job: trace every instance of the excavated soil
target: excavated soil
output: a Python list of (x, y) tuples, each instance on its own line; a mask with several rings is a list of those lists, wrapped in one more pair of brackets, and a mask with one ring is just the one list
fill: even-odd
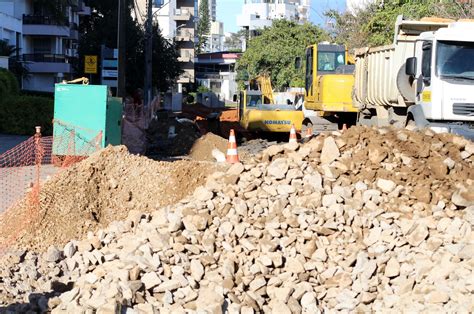
[(191, 149), (189, 156), (190, 157), (195, 160), (204, 161), (213, 161), (215, 160), (212, 154), (213, 149), (217, 149), (226, 154), (227, 146), (227, 140), (219, 136), (209, 132), (200, 138), (196, 141)]
[[(59, 245), (65, 243), (72, 238), (81, 238), (98, 227), (107, 226), (111, 221), (124, 219), (130, 210), (138, 208), (143, 211), (153, 211), (160, 207), (176, 203), (193, 192), (197, 186), (202, 185), (208, 175), (218, 169), (215, 164), (192, 161), (157, 162), (144, 157), (129, 154), (125, 146), (107, 147), (87, 159), (61, 172), (44, 184), (40, 194), (41, 204), (39, 214), (35, 215), (35, 209), (28, 205), (28, 198), (17, 206), (2, 214), (0, 218), (0, 245), (4, 247), (14, 240), (14, 246), (42, 250), (53, 244)], [(25, 218), (34, 215), (33, 222), (25, 223)]]

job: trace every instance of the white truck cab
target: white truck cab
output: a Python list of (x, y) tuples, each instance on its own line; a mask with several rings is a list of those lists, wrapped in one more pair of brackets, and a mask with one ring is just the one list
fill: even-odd
[(415, 43), (415, 50), (414, 57), (408, 58), (406, 65), (406, 74), (412, 77), (415, 81), (415, 103), (408, 108), (408, 120), (414, 122), (418, 128), (428, 127), (438, 132), (447, 132), (459, 134), (474, 140), (474, 22), (456, 22), (451, 24), (446, 28), (441, 28), (433, 32), (422, 32)]

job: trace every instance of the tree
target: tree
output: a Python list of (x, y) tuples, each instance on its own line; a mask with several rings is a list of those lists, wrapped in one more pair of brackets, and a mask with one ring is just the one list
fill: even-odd
[(13, 73), (17, 80), (20, 85), (23, 78), (27, 79), (29, 75), (29, 71), (27, 66), (19, 60), (18, 60), (17, 56), (19, 53), (19, 49), (13, 45), (9, 45), (6, 40), (0, 40), (0, 56), (5, 56), (9, 57), (9, 70)]
[[(82, 20), (79, 28), (82, 35), (80, 39), (79, 48), (80, 59), (77, 68), (77, 72), (82, 73), (84, 66), (84, 55), (100, 55), (100, 50), (101, 44), (114, 49), (117, 45), (117, 4), (116, 0), (90, 0), (89, 5), (92, 11), (90, 16), (85, 16)], [(178, 53), (173, 42), (169, 42), (161, 36), (158, 26), (154, 24), (153, 29), (153, 73), (152, 80), (153, 86), (158, 88), (163, 91), (168, 90), (174, 83), (176, 79), (181, 73), (178, 61)], [(129, 12), (125, 21), (126, 25), (127, 40), (126, 45), (126, 65), (127, 69), (126, 78), (126, 89), (130, 94), (137, 88), (143, 88), (144, 82), (144, 61), (145, 31), (143, 26), (133, 19)], [(128, 0), (127, 5), (128, 10), (132, 10), (134, 1)], [(95, 77), (96, 83), (99, 77)]]
[(210, 20), (209, 5), (208, 0), (201, 0), (199, 7), (199, 18), (197, 28), (197, 36), (198, 42), (196, 48), (197, 53), (203, 52), (207, 42), (207, 38), (210, 32)]
[(242, 46), (243, 42), (247, 39), (248, 35), (248, 31), (245, 29), (241, 29), (243, 30), (240, 30), (236, 33), (231, 33), (230, 37), (226, 37), (224, 44), (225, 50), (239, 52), (243, 51), (242, 50)]
[(351, 48), (382, 45), (391, 43), (393, 39), (394, 27), (397, 16), (402, 15), (410, 19), (419, 19), (425, 17), (434, 16), (453, 19), (468, 18), (472, 18), (472, 8), (470, 4), (451, 0), (380, 0), (375, 3), (357, 11), (353, 15), (349, 13), (345, 13), (341, 14), (335, 11), (330, 11), (325, 14), (332, 19), (334, 27), (330, 30), (334, 41), (348, 45)]
[(252, 78), (260, 74), (265, 74), (270, 75), (273, 87), (280, 91), (288, 87), (304, 87), (304, 68), (296, 69), (294, 65), (296, 57), (303, 57), (307, 46), (328, 39), (328, 35), (319, 27), (309, 23), (301, 25), (291, 21), (283, 20), (274, 20), (272, 26), (267, 28), (263, 29), (261, 35), (250, 39), (247, 49), (238, 62), (237, 68), (238, 72), (238, 77), (241, 84), (243, 78), (247, 77)]

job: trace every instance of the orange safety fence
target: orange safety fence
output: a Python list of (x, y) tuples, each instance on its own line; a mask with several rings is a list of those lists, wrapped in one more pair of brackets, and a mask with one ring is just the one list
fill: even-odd
[[(102, 132), (92, 134), (92, 130), (81, 129), (60, 121), (54, 121), (54, 136), (42, 136), (38, 126), (35, 135), (0, 155), (0, 211), (3, 225), (7, 219), (10, 212), (17, 204), (26, 210), (22, 211), (24, 217), (18, 217), (16, 212), (14, 226), (7, 226), (10, 230), (9, 234), (18, 234), (36, 218), (43, 205), (48, 205), (41, 203), (41, 183), (49, 177), (61, 170), (83, 160), (96, 151), (100, 150), (102, 141)], [(2, 239), (0, 246), (11, 245), (16, 239)], [(12, 228), (19, 229), (12, 232)]]

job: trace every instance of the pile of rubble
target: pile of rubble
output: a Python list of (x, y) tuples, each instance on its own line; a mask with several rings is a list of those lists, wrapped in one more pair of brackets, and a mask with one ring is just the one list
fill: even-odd
[(17, 302), (8, 308), (22, 311), (52, 309), (52, 313), (78, 312), (86, 308), (105, 314), (127, 309), (131, 313), (159, 311), (173, 313), (183, 313), (195, 310), (236, 313), (272, 312), (285, 313), (314, 313), (328, 309), (364, 312), (388, 310), (469, 312), (474, 310), (474, 244), (474, 168), (474, 144), (460, 137), (384, 129), (352, 128), (343, 134), (336, 133), (320, 136), (303, 145), (296, 144), (274, 145), (246, 161), (210, 176), (205, 185), (196, 189), (193, 196), (147, 214), (137, 210), (130, 211), (126, 220), (112, 222), (109, 226), (82, 239), (70, 241), (63, 247), (51, 247), (43, 254), (22, 251), (10, 254), (2, 260), (11, 267), (1, 267), (0, 293), (6, 302)]

